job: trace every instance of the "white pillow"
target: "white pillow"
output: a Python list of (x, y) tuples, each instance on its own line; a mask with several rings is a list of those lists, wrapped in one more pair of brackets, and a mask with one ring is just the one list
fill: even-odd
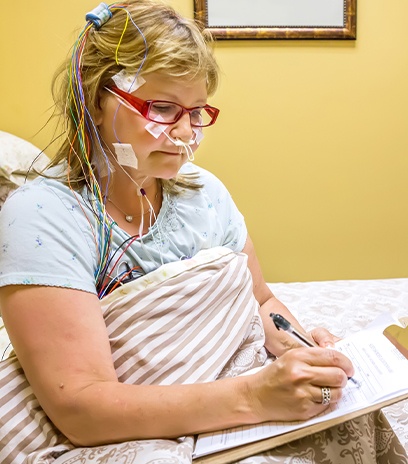
[(29, 142), (16, 136), (6, 132), (0, 131), (0, 209), (10, 192), (14, 190), (25, 182), (26, 178), (31, 179), (35, 176), (35, 172), (32, 170), (27, 174), (35, 159), (34, 167), (39, 171), (46, 166), (48, 162), (47, 156), (43, 154), (36, 159), (41, 152), (41, 150)]
[[(0, 131), (0, 185), (10, 186), (15, 188), (23, 184), (26, 176), (26, 174), (35, 158), (40, 154), (41, 150), (29, 142), (16, 136), (6, 132)], [(47, 163), (47, 157), (43, 153), (35, 163), (36, 169), (42, 169)], [(30, 173), (29, 178), (35, 175)]]

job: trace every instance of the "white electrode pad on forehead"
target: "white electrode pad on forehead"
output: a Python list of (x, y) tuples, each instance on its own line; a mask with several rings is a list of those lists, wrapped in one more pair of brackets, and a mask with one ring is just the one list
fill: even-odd
[(122, 166), (137, 169), (138, 167), (138, 162), (137, 157), (133, 149), (131, 144), (123, 143), (113, 143), (113, 145), (116, 155), (117, 162)]
[(115, 83), (116, 87), (125, 92), (130, 93), (135, 91), (146, 82), (144, 78), (140, 76), (136, 76), (128, 72), (123, 68), (121, 71), (112, 77), (112, 79)]

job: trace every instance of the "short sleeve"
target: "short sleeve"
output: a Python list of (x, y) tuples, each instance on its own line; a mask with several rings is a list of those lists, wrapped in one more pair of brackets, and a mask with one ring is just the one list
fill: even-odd
[(208, 194), (212, 201), (215, 209), (217, 210), (218, 216), (224, 230), (223, 245), (237, 252), (241, 252), (245, 245), (247, 238), (247, 230), (244, 218), (232, 198), (229, 192), (224, 185), (220, 181), (215, 183), (211, 189), (206, 189)]
[(200, 175), (199, 182), (203, 184), (203, 191), (207, 198), (209, 208), (214, 208), (221, 229), (223, 234), (220, 241), (217, 245), (221, 245), (231, 249), (237, 252), (241, 252), (245, 245), (248, 234), (244, 218), (235, 203), (230, 193), (220, 179), (210, 172), (189, 163), (184, 167), (184, 172), (199, 172)]
[(0, 286), (13, 285), (39, 285), (71, 288), (96, 293), (94, 275), (96, 264), (96, 250), (89, 218), (84, 212), (84, 207), (69, 188), (55, 181), (39, 179), (19, 188), (9, 196), (0, 213)]

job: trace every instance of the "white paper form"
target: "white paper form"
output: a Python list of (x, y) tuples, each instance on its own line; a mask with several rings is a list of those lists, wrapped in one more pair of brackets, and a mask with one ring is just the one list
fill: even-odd
[(408, 383), (406, 379), (408, 372), (408, 361), (382, 333), (384, 328), (396, 321), (382, 318), (376, 324), (372, 324), (370, 328), (346, 338), (336, 344), (336, 349), (341, 352), (352, 360), (355, 370), (354, 378), (361, 383), (358, 387), (350, 380), (343, 391), (343, 398), (336, 404), (332, 404), (325, 413), (307, 421), (287, 422), (269, 422), (248, 426), (242, 426), (211, 433), (202, 434), (198, 436), (194, 454), (194, 457), (202, 456), (278, 435), (332, 419), (381, 402), (389, 398), (397, 397), (408, 392)]

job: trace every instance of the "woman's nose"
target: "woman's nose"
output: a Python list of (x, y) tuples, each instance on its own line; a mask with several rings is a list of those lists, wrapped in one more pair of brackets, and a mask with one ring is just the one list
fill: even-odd
[(190, 117), (190, 113), (186, 113), (175, 123), (170, 131), (170, 135), (174, 138), (178, 138), (185, 142), (191, 141), (193, 135), (193, 131), (191, 126)]

